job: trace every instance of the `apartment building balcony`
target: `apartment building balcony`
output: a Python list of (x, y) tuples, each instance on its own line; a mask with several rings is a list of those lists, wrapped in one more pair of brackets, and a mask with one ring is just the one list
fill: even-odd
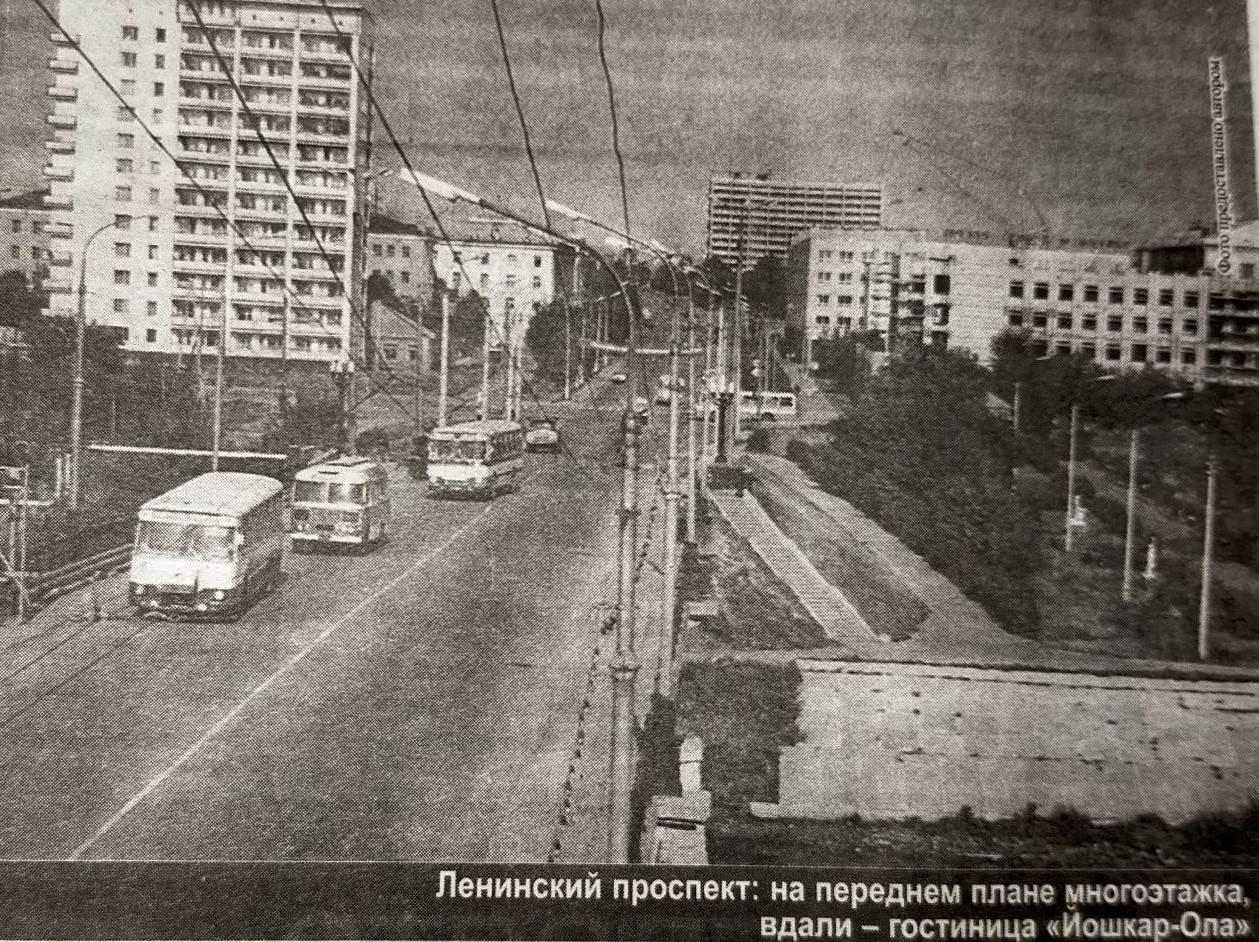
[(323, 310), (341, 310), (345, 299), (343, 295), (339, 293), (329, 296), (320, 296), (301, 293), (294, 288), (294, 304), (310, 308), (317, 308)]
[(290, 88), (292, 84), (292, 75), (284, 75), (254, 74), (242, 73), (238, 77), (238, 83), (241, 87), (252, 86), (259, 86), (273, 88)]
[(45, 228), (45, 233), (50, 240), (57, 239), (57, 240), (73, 238), (74, 230), (72, 223), (68, 222), (49, 222)]
[(189, 167), (198, 165), (225, 166), (231, 162), (230, 150), (220, 153), (196, 150), (192, 150), (182, 146), (178, 152), (180, 164)]
[(301, 114), (306, 115), (348, 119), (351, 113), (349, 105), (337, 106), (310, 104), (299, 104), (298, 109)]
[(75, 153), (76, 147), (75, 141), (71, 140), (66, 140), (54, 139), (45, 141), (45, 146), (48, 151), (53, 154), (58, 154), (71, 155)]
[(81, 34), (71, 34), (69, 39), (59, 31), (55, 31), (50, 34), (50, 40), (55, 46), (71, 48), (75, 45), (81, 42)]
[(185, 217), (200, 218), (222, 218), (222, 214), (227, 212), (227, 207), (224, 203), (217, 206), (207, 205), (175, 204), (174, 209), (175, 218)]
[(178, 73), (181, 79), (186, 79), (195, 81), (220, 83), (226, 86), (230, 86), (230, 76), (226, 75), (215, 63), (206, 67), (191, 67), (181, 63)]
[(53, 251), (49, 250), (48, 260), (50, 267), (70, 267), (73, 263), (73, 254), (68, 251)]
[(178, 126), (178, 133), (218, 139), (229, 139), (232, 135), (232, 128), (230, 127), (186, 123), (182, 118)]
[(77, 128), (77, 116), (71, 114), (57, 113), (46, 115), (46, 122), (53, 127), (62, 130), (73, 130)]
[(222, 261), (211, 261), (176, 258), (170, 263), (175, 274), (195, 275), (200, 274), (220, 275), (224, 272), (226, 265), (226, 258)]
[(51, 194), (44, 197), (44, 208), (51, 211), (63, 211), (68, 212), (73, 210), (74, 204), (71, 197)]
[(51, 72), (66, 75), (77, 75), (79, 70), (79, 63), (77, 59), (65, 58), (59, 56), (55, 56), (48, 59), (48, 66)]
[(193, 97), (181, 93), (177, 101), (182, 113), (184, 109), (217, 109), (229, 112), (233, 109), (236, 100), (234, 96), (225, 99), (201, 97)]
[(344, 274), (330, 269), (314, 269), (293, 267), (292, 274), (295, 280), (300, 279), (324, 282), (336, 282), (344, 279)]
[(47, 96), (55, 101), (72, 102), (77, 101), (78, 95), (78, 89), (74, 87), (55, 84), (47, 87)]
[(74, 172), (72, 168), (48, 164), (43, 169), (43, 173), (46, 178), (53, 181), (64, 182), (72, 182), (74, 179)]
[(1259, 387), (1259, 366), (1207, 365), (1202, 372), (1206, 379), (1236, 386)]
[(348, 92), (353, 86), (353, 77), (351, 75), (344, 78), (313, 76), (299, 76), (299, 90), (330, 90)]
[(1225, 349), (1243, 351), (1250, 351), (1259, 350), (1259, 332), (1233, 331), (1229, 331), (1211, 335), (1208, 340), (1208, 346), (1213, 349)]
[(181, 287), (177, 283), (172, 290), (172, 296), (177, 299), (194, 300), (208, 300), (221, 301), (225, 292), (220, 288)]
[(72, 293), (74, 289), (72, 281), (68, 280), (55, 279), (50, 276), (44, 283), (43, 288), (53, 295), (67, 295)]

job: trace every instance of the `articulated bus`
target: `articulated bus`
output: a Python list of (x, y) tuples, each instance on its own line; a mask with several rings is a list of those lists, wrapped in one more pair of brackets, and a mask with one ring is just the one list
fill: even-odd
[(430, 495), (442, 497), (469, 496), (487, 499), (514, 489), (522, 468), (523, 432), (519, 423), (505, 420), (484, 420), (436, 428), (429, 434), (427, 471)]
[(352, 456), (333, 459), (297, 472), (294, 482), (291, 515), (291, 538), (294, 551), (301, 552), (319, 547), (345, 546), (363, 549), (386, 539), (390, 518), (390, 506), (388, 473), (383, 466), (370, 457)]
[(271, 590), (280, 579), (283, 541), (284, 493), (280, 482), (270, 477), (238, 472), (213, 472), (199, 476), (144, 504), (140, 509), (129, 577), (131, 603), (142, 613), (199, 617), (230, 617), (241, 613), (255, 598)]
[(741, 392), (739, 409), (741, 416), (770, 422), (780, 419), (791, 419), (796, 417), (798, 405), (795, 393), (787, 392), (766, 391), (758, 394), (756, 391), (744, 390)]

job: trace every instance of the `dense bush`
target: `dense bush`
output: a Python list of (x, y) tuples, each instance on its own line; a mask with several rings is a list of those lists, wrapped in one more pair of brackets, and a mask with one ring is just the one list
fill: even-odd
[(896, 360), (888, 373), (854, 399), (852, 413), (834, 427), (831, 447), (794, 444), (790, 449), (823, 488), (853, 502), (919, 554), (1012, 630), (1025, 635), (1035, 635), (1039, 624), (1034, 587), (1028, 576), (1042, 565), (1036, 510), (1012, 488), (1011, 467), (1014, 456), (1008, 428), (987, 410), (982, 372), (963, 356), (929, 350), (922, 355)]

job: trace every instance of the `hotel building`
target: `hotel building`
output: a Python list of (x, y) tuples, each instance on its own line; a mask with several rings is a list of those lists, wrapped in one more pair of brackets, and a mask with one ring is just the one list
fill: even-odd
[(732, 266), (750, 267), (763, 256), (770, 255), (785, 261), (794, 237), (813, 227), (853, 229), (878, 229), (882, 222), (883, 191), (881, 185), (802, 182), (771, 180), (767, 176), (732, 175), (711, 177), (709, 186), (707, 217), (707, 253)]

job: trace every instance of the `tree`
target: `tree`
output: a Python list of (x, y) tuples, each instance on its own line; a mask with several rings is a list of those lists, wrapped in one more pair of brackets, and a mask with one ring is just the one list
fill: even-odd
[(788, 292), (787, 275), (785, 267), (779, 259), (773, 256), (767, 255), (760, 258), (743, 276), (743, 291), (749, 303), (755, 307), (763, 309), (772, 316), (778, 318), (784, 317)]
[(476, 291), (470, 291), (455, 302), (450, 314), (450, 344), (452, 353), (456, 358), (471, 355), (480, 351), (484, 342), (487, 317), (487, 303)]
[(37, 316), (44, 307), (47, 296), (45, 292), (28, 285), (25, 274), (20, 271), (13, 270), (0, 274), (0, 326), (17, 327)]
[(567, 305), (566, 299), (559, 298), (540, 308), (531, 318), (525, 337), (525, 343), (536, 364), (536, 376), (561, 384), (564, 379)]

